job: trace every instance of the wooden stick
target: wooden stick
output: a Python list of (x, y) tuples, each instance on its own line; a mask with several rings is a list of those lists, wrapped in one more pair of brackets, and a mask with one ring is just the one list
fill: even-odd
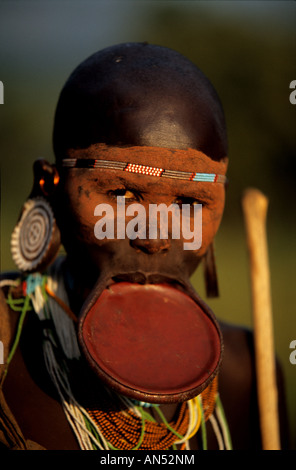
[(266, 228), (266, 218), (268, 206), (268, 198), (257, 189), (247, 189), (244, 194), (242, 200), (242, 205), (245, 222), (246, 233), (250, 267), (252, 300), (256, 362), (257, 385), (261, 432), (263, 449), (266, 450), (280, 450), (280, 442), (278, 418), (278, 407), (275, 360), (273, 337), (272, 312), (270, 285), (270, 278), (267, 243)]

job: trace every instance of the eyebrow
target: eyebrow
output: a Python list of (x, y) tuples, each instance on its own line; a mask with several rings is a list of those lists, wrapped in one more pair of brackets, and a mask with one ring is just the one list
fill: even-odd
[(138, 164), (110, 160), (90, 159), (68, 158), (62, 160), (62, 167), (67, 168), (83, 168), (94, 169), (98, 168), (105, 169), (121, 170), (127, 172), (150, 176), (183, 180), (195, 182), (203, 182), (220, 183), (224, 184), (227, 183), (227, 178), (225, 175), (221, 175), (214, 173), (209, 173), (189, 172), (166, 169)]
[[(145, 186), (142, 185), (143, 181), (139, 180), (135, 181), (136, 180), (131, 181), (124, 176), (126, 175), (121, 176), (118, 173), (112, 180), (113, 185), (107, 188), (110, 190), (122, 189), (137, 193), (140, 197), (148, 193), (149, 193), (149, 189)], [(194, 184), (193, 186), (189, 185), (183, 186), (187, 183), (181, 182), (175, 185), (175, 197), (181, 198), (192, 199), (198, 199), (205, 198), (208, 200), (213, 200), (213, 198), (207, 189), (202, 186), (198, 186), (198, 198), (196, 192), (197, 187)], [(167, 189), (158, 187), (158, 195), (167, 195)], [(192, 193), (193, 188), (194, 188), (194, 192)]]

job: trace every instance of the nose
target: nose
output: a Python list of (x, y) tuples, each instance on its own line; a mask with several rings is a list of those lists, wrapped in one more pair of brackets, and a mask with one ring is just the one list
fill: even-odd
[(169, 239), (143, 239), (137, 238), (133, 240), (130, 240), (130, 245), (134, 248), (143, 252), (147, 254), (153, 254), (162, 252), (163, 253), (167, 252), (169, 249), (171, 244)]

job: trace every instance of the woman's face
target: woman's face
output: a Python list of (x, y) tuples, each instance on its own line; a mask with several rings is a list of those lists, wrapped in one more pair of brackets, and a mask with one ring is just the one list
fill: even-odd
[[(218, 229), (223, 213), (225, 198), (225, 184), (219, 183), (186, 181), (125, 172), (121, 170), (106, 169), (64, 168), (61, 173), (60, 190), (55, 209), (63, 243), (72, 265), (78, 265), (82, 279), (84, 274), (95, 282), (102, 273), (110, 273), (114, 276), (131, 276), (136, 281), (138, 276), (143, 276), (149, 283), (149, 277), (167, 277), (184, 280), (189, 278), (206, 252)], [(162, 152), (162, 149), (143, 147), (128, 153), (128, 148), (116, 153), (116, 161), (128, 161), (136, 164), (179, 171), (209, 173), (225, 175), (227, 167), (227, 161), (216, 162), (200, 152), (179, 150)], [(168, 231), (152, 239), (148, 229), (151, 224), (151, 206), (161, 204), (167, 209), (173, 204), (178, 207), (176, 215), (180, 223), (179, 232), (172, 226), (177, 222), (169, 218)], [(110, 159), (99, 145), (94, 145), (85, 151), (75, 150), (69, 152), (69, 158), (89, 158), (105, 160)], [(136, 223), (136, 219), (142, 223), (141, 239), (130, 235), (138, 231), (139, 227)], [(121, 221), (121, 231), (117, 233), (118, 216), (126, 215)], [(107, 238), (98, 239), (98, 232), (102, 233), (102, 229), (106, 231)], [(202, 219), (196, 208), (202, 206)], [(118, 201), (124, 204), (118, 213)], [(139, 204), (137, 213), (132, 210)]]

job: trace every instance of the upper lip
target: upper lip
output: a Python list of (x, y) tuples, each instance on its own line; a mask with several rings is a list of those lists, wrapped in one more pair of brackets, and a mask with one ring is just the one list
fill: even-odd
[(166, 283), (183, 284), (175, 278), (170, 276), (166, 274), (156, 273), (146, 273), (138, 271), (137, 272), (127, 273), (120, 273), (112, 276), (112, 281), (116, 283), (117, 282), (125, 282), (143, 284), (157, 284)]

